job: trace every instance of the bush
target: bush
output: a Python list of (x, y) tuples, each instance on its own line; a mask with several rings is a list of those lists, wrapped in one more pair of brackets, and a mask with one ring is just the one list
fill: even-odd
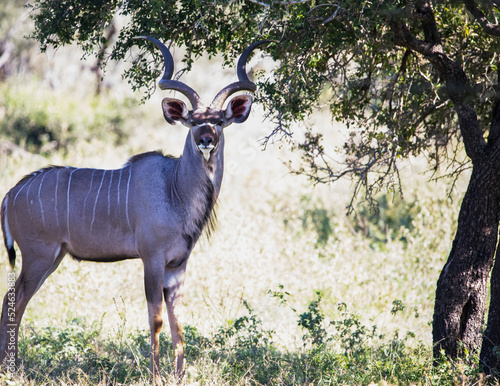
[(398, 240), (404, 243), (408, 242), (404, 230), (413, 231), (413, 220), (420, 211), (420, 207), (418, 201), (412, 201), (404, 200), (397, 194), (393, 196), (387, 193), (382, 195), (377, 199), (377, 203), (374, 207), (366, 205), (362, 207), (355, 215), (353, 219), (354, 225), (354, 229), (365, 237), (370, 239), (374, 245), (382, 246), (390, 240)]
[(129, 131), (123, 112), (130, 111), (131, 99), (120, 102), (98, 98), (91, 100), (78, 101), (66, 96), (57, 97), (53, 94), (39, 90), (35, 92), (21, 87), (12, 88), (4, 85), (0, 91), (0, 132), (3, 138), (21, 146), (29, 151), (43, 154), (60, 149), (67, 151), (69, 146), (80, 140), (88, 140), (95, 138), (119, 144), (127, 140)]
[(316, 235), (315, 248), (324, 247), (328, 242), (333, 233), (333, 228), (331, 222), (331, 220), (335, 215), (332, 210), (328, 209), (320, 199), (313, 199), (311, 195), (302, 195), (300, 198), (300, 204), (297, 213), (286, 213), (283, 219), (286, 230), (293, 230), (298, 233), (311, 232)]

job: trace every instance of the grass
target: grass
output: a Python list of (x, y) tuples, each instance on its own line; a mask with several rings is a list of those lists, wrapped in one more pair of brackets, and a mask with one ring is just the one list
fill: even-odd
[[(284, 347), (276, 341), (276, 331), (264, 329), (261, 319), (247, 301), (242, 301), (245, 310), (241, 316), (220, 326), (208, 335), (201, 334), (195, 326), (185, 325), (185, 337), (187, 372), (184, 382), (188, 384), (229, 384), (233, 385), (262, 384), (280, 385), (287, 384), (364, 384), (418, 384), (422, 385), (485, 384), (485, 378), (472, 364), (464, 362), (456, 363), (443, 360), (436, 366), (432, 366), (431, 351), (410, 332), (402, 334), (395, 332), (390, 336), (378, 334), (376, 326), (365, 326), (357, 314), (350, 312), (345, 304), (338, 305), (339, 317), (328, 322), (321, 308), (321, 295), (317, 292), (315, 297), (301, 314), (289, 308), (301, 330), (302, 346), (292, 349)], [(0, 377), (7, 384), (69, 384), (73, 385), (120, 384), (148, 384), (147, 370), (149, 347), (149, 333), (143, 330), (121, 331), (115, 335), (104, 334), (102, 322), (89, 323), (84, 318), (74, 318), (62, 327), (45, 327), (39, 330), (24, 330), (19, 350), (23, 358), (23, 366), (17, 375)], [(165, 344), (162, 350), (162, 375), (167, 382), (174, 384), (171, 353), (165, 349), (170, 338), (162, 333), (161, 338)], [(283, 288), (271, 294), (278, 299), (281, 306), (286, 304)], [(396, 302), (392, 315), (403, 312), (402, 302)]]
[[(193, 252), (188, 265), (182, 319), (185, 323), (187, 384), (273, 384), (360, 384), (444, 385), (455, 384), (495, 384), (494, 380), (482, 376), (473, 357), (455, 363), (443, 359), (433, 367), (430, 325), (436, 281), (450, 250), (460, 201), (467, 182), (461, 180), (449, 196), (447, 181), (427, 182), (424, 159), (401, 164), (405, 197), (402, 201), (389, 194), (379, 197), (380, 211), (376, 216), (360, 203), (354, 216), (346, 218), (344, 209), (350, 198), (349, 180), (334, 186), (311, 186), (304, 178), (290, 176), (283, 161), (299, 159), (285, 147), (271, 147), (263, 153), (256, 141), (269, 131), (269, 123), (262, 123), (263, 112), (256, 106), (252, 117), (243, 125), (226, 128), (225, 176), (219, 203), (218, 226), (211, 240), (202, 239)], [(129, 261), (111, 264), (79, 263), (67, 257), (30, 302), (21, 327), (20, 353), (22, 368), (15, 375), (0, 375), (0, 384), (110, 385), (148, 384), (149, 336), (141, 262)], [(161, 148), (175, 156), (181, 152), (187, 130), (179, 126), (169, 127), (161, 121), (158, 97), (142, 106), (130, 99), (103, 98), (96, 100), (39, 91), (28, 104), (24, 89), (7, 84), (0, 108), (8, 109), (6, 97), (15, 102), (14, 113), (0, 114), (2, 127), (7, 127), (20, 117), (42, 117), (54, 133), (54, 140), (41, 139), (40, 143), (11, 145), (17, 138), (3, 131), (4, 140), (0, 142), (0, 195), (4, 194), (25, 174), (49, 164), (115, 168), (135, 153)], [(167, 383), (174, 383), (170, 338), (166, 326), (161, 336), (162, 375)], [(324, 130), (329, 143), (338, 143), (346, 133), (320, 115), (313, 117), (311, 124)], [(5, 293), (8, 267), (6, 252), (0, 251), (0, 292)], [(48, 146), (60, 137), (64, 127), (73, 127), (59, 146)], [(52, 114), (55, 106), (64, 106), (66, 113)]]

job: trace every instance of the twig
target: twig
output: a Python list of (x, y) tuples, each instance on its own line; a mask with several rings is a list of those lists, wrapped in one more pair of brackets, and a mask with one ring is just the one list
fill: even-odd
[(255, 0), (248, 0), (251, 2), (265, 7), (269, 7), (273, 4), (286, 5), (292, 5), (305, 3), (310, 1), (312, 0), (305, 0), (285, 1), (273, 1), (270, 3), (265, 3), (261, 1)]

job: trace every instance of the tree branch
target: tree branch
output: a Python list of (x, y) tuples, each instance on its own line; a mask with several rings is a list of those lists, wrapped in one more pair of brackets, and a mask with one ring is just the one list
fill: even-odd
[[(500, 27), (498, 24), (494, 24), (488, 21), (485, 15), (478, 7), (474, 0), (464, 0), (465, 6), (468, 12), (470, 12), (479, 24), (483, 28), (484, 32), (488, 34), (493, 36), (500, 37)], [(498, 6), (499, 2), (494, 3)]]
[(304, 3), (311, 1), (312, 0), (300, 0), (280, 1), (273, 1), (269, 3), (266, 3), (262, 1), (254, 0), (248, 0), (251, 2), (260, 5), (264, 7), (268, 7), (274, 4), (287, 5), (292, 5)]
[(477, 117), (475, 109), (471, 102), (471, 91), (466, 74), (458, 63), (450, 59), (444, 52), (440, 39), (432, 9), (428, 2), (418, 2), (412, 17), (416, 20), (420, 20), (423, 28), (428, 30), (424, 31), (425, 40), (417, 39), (412, 33), (404, 22), (399, 18), (389, 18), (388, 23), (393, 33), (394, 41), (397, 46), (411, 49), (427, 58), (438, 72), (446, 87), (448, 95), (453, 103), (457, 114), (466, 152), (474, 163), (479, 158), (486, 144)]
[(495, 100), (493, 108), (489, 135), (488, 138), (488, 143), (491, 147), (500, 137), (500, 67), (498, 67), (498, 61), (497, 63), (497, 83), (495, 86)]
[(413, 18), (420, 21), (421, 23), (425, 38), (425, 42), (441, 46), (441, 38), (434, 15), (432, 8), (428, 1), (417, 1), (415, 5), (415, 11), (413, 14)]

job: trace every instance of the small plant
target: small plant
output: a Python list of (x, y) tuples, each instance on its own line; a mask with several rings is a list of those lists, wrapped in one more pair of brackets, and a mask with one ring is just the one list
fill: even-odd
[(247, 301), (243, 300), (242, 302), (248, 314), (229, 322), (227, 327), (220, 326), (212, 341), (214, 348), (211, 349), (210, 356), (214, 361), (225, 361), (224, 374), (233, 379), (237, 379), (243, 377), (250, 377), (259, 383), (268, 383), (274, 374), (280, 370), (279, 367), (271, 366), (272, 360), (278, 354), (272, 343), (273, 331), (263, 329), (261, 319), (255, 314), (253, 309)]
[(253, 309), (246, 300), (241, 300), (248, 313), (248, 316), (243, 316), (229, 322), (229, 327), (220, 327), (218, 331), (214, 336), (213, 342), (221, 347), (227, 347), (228, 344), (232, 345), (237, 348), (254, 348), (260, 345), (267, 346), (272, 339), (272, 331), (266, 331), (262, 329), (262, 320), (255, 314)]
[(360, 353), (363, 353), (367, 346), (366, 342), (377, 336), (376, 335), (377, 326), (374, 325), (370, 328), (364, 325), (357, 314), (348, 312), (347, 305), (341, 302), (338, 306), (338, 310), (341, 314), (341, 319), (331, 322), (332, 326), (334, 326), (337, 332), (336, 338), (340, 342), (341, 346), (344, 350), (346, 355), (356, 355)]
[(391, 313), (394, 317), (398, 312), (402, 312), (405, 308), (405, 307), (404, 303), (400, 300), (395, 300), (391, 303), (393, 304), (393, 308), (391, 309)]
[[(288, 300), (286, 299), (292, 295), (288, 292), (284, 290), (284, 285), (280, 284), (278, 284), (278, 290), (273, 291), (269, 289), (267, 292), (268, 295), (278, 300), (279, 305), (286, 305)], [(295, 309), (291, 308), (293, 309), (291, 310), (295, 312)]]
[(315, 291), (316, 299), (308, 303), (308, 311), (305, 312), (299, 315), (298, 324), (301, 327), (306, 330), (306, 334), (302, 337), (304, 341), (310, 340), (313, 345), (317, 347), (323, 345), (327, 340), (327, 334), (325, 329), (323, 326), (324, 319), (324, 315), (319, 308), (322, 297), (320, 291)]

